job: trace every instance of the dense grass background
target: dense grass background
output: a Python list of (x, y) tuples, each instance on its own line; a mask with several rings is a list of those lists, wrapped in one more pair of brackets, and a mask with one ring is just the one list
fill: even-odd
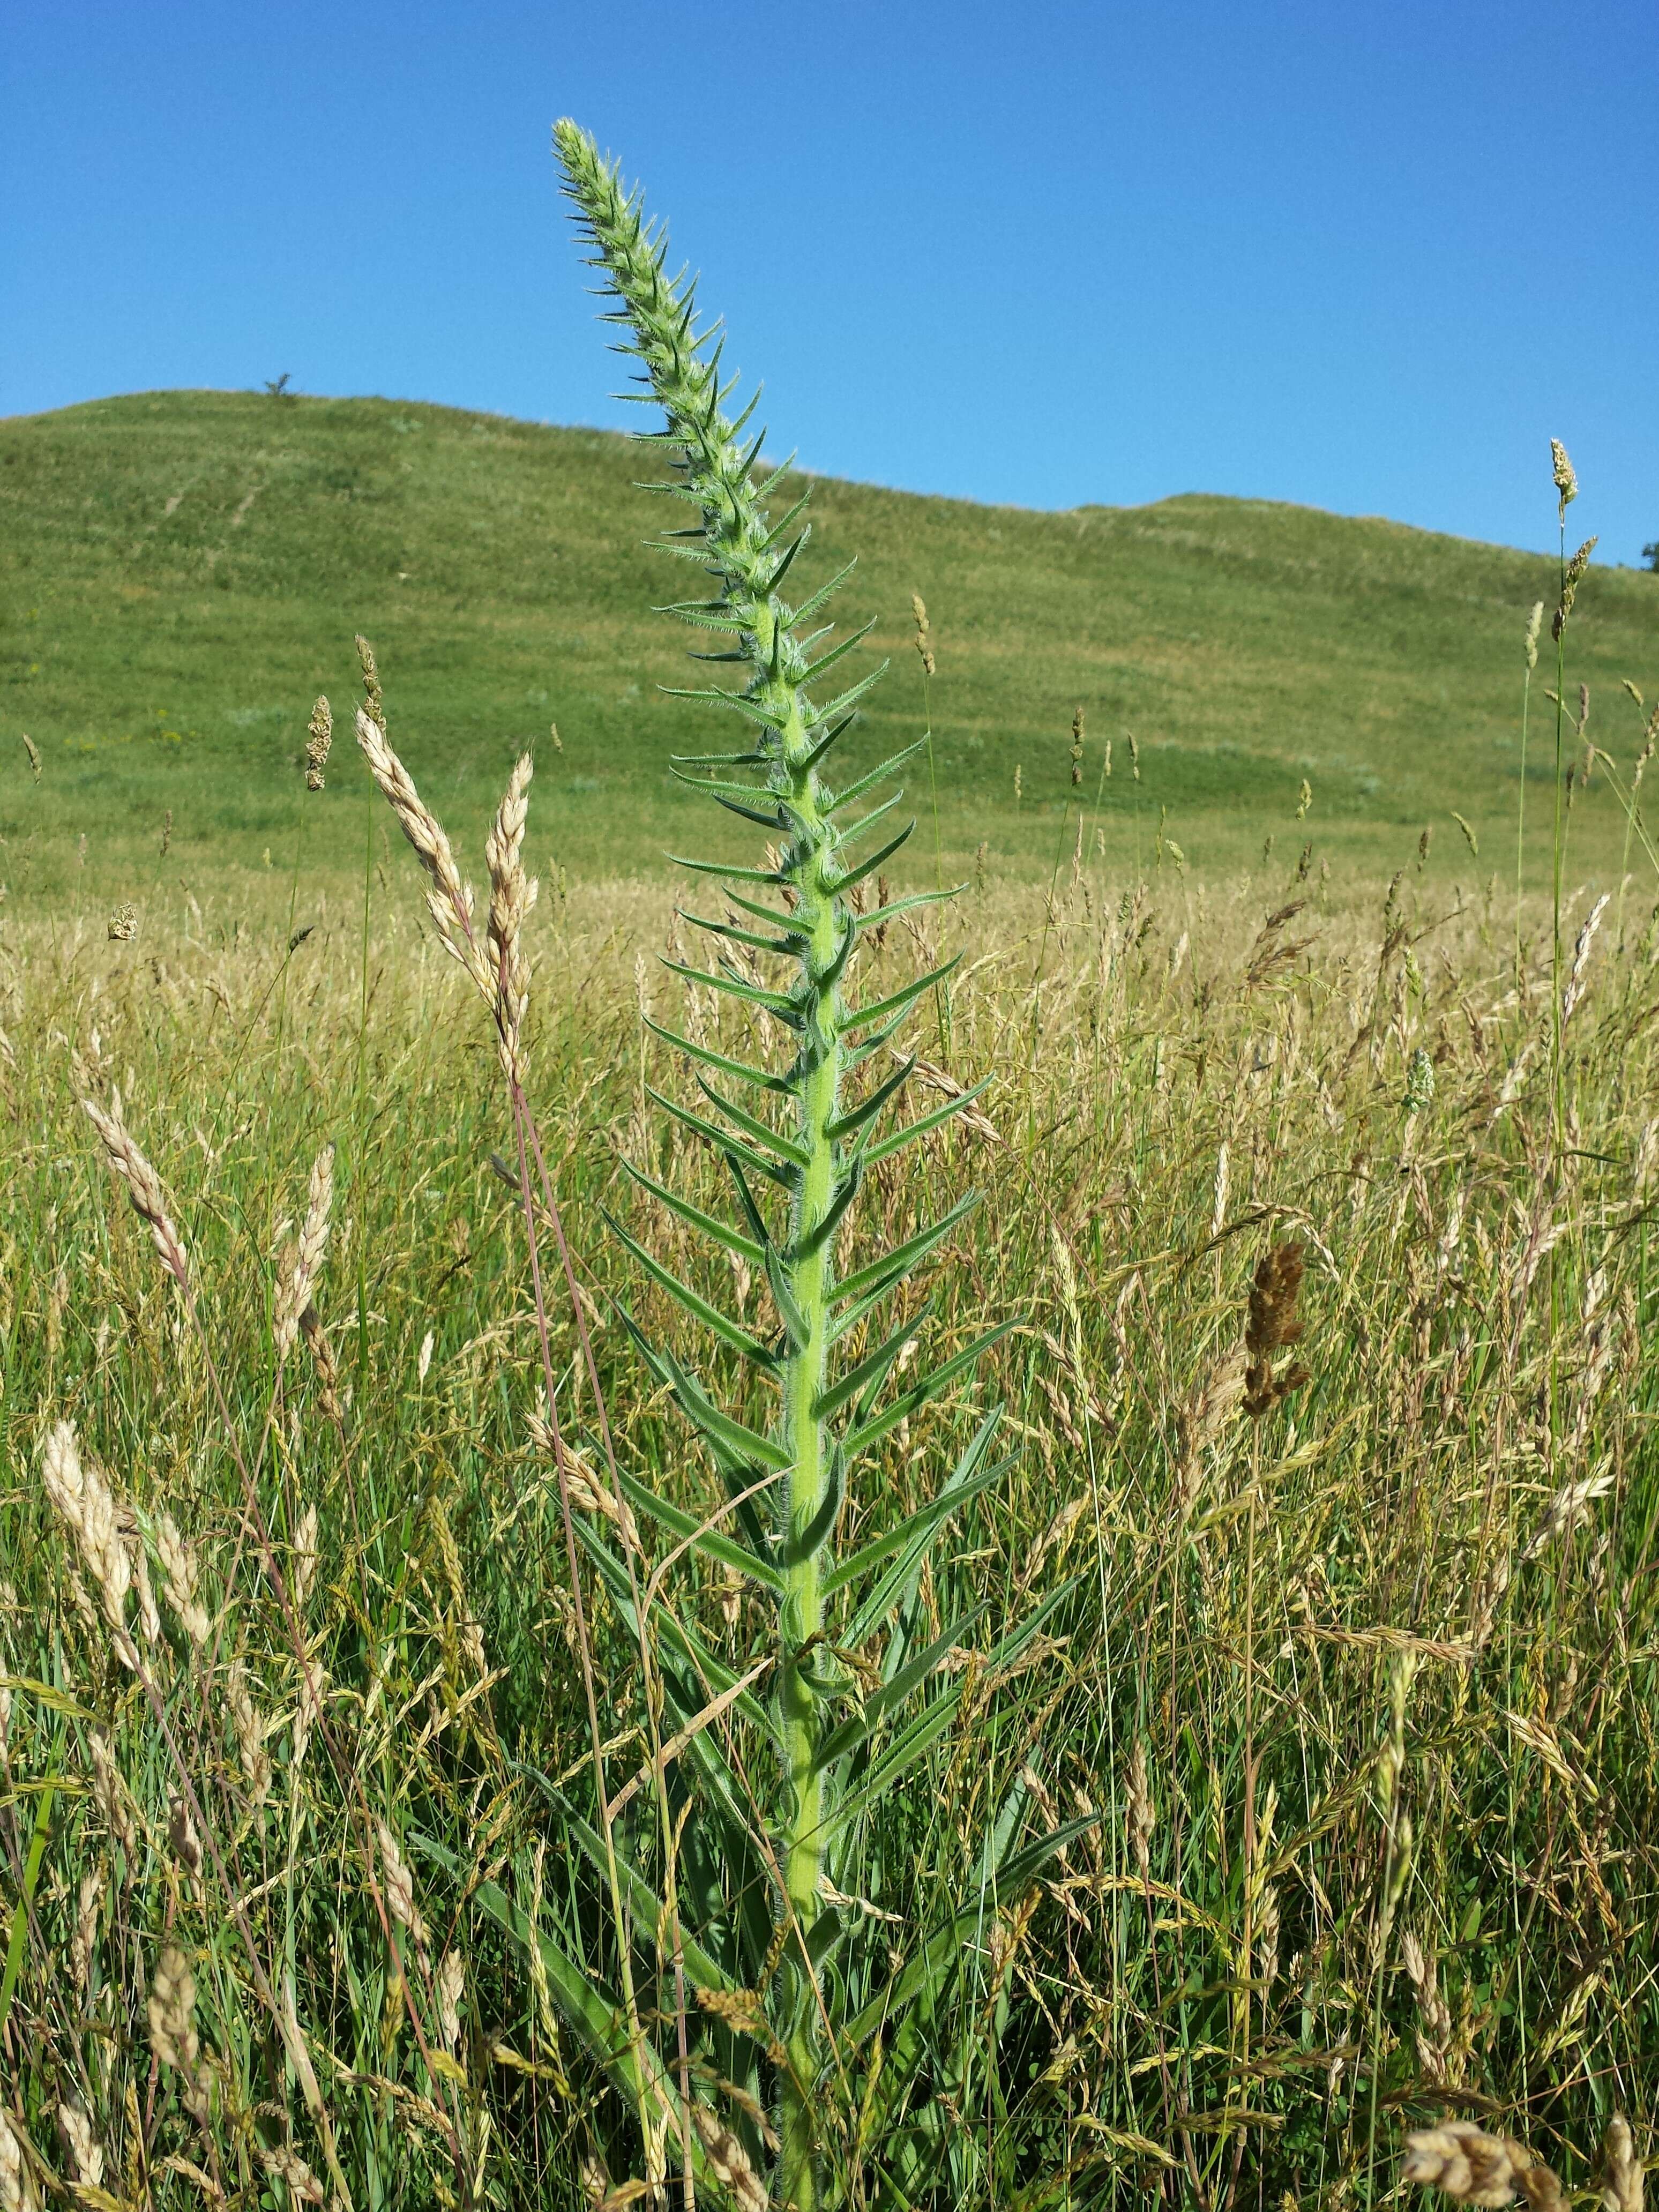
[[(1522, 627), (1553, 563), (1370, 523), (1207, 500), (1046, 517), (819, 486), (822, 565), (857, 544), (862, 607), (901, 659), (864, 742), (913, 735), (909, 593), (929, 600), (945, 843), (988, 882), (871, 937), (865, 982), (890, 991), (941, 952), (963, 951), (925, 1085), (990, 1079), (972, 1132), (936, 1133), (873, 1176), (856, 1237), (895, 1237), (972, 1182), (981, 1212), (950, 1239), (931, 1340), (940, 1350), (1013, 1321), (973, 1390), (930, 1406), (885, 1444), (879, 1477), (848, 1502), (861, 1531), (931, 1495), (976, 1407), (1002, 1398), (1017, 1463), (942, 1544), (918, 1600), (927, 1632), (981, 1601), (987, 1632), (1063, 1590), (1036, 1665), (975, 1677), (956, 1723), (870, 1819), (852, 1947), (872, 1975), (901, 1971), (970, 1893), (988, 1813), (1012, 1803), (1023, 1832), (1100, 1815), (1047, 1879), (985, 1902), (982, 1937), (928, 2028), (933, 2207), (1381, 2201), (1405, 2130), (1448, 2112), (1516, 2129), (1579, 2184), (1608, 2114), (1659, 2095), (1653, 1109), (1659, 912), (1647, 862), (1585, 942), (1558, 1070), (1549, 916), (1538, 896), (1548, 834), (1547, 649), (1533, 693), (1534, 891), (1518, 927), (1510, 898)], [(673, 884), (656, 848), (694, 837), (665, 757), (710, 739), (663, 696), (686, 664), (646, 608), (674, 572), (635, 544), (640, 453), (617, 440), (375, 402), (146, 396), (0, 427), (5, 750), (0, 751), (0, 2090), (29, 2186), (107, 2211), (222, 2200), (282, 2208), (306, 2199), (322, 2132), (249, 1955), (289, 1988), (355, 2203), (588, 2206), (641, 2178), (629, 2117), (556, 2017), (515, 1911), (608, 1972), (616, 1951), (599, 1889), (548, 1794), (589, 1801), (571, 1608), (550, 1470), (532, 1440), (534, 1329), (521, 1228), (489, 1156), (505, 1141), (500, 1081), (477, 1008), (424, 932), (408, 861), (343, 729), (326, 790), (302, 790), (304, 720), (319, 688), (349, 707), (353, 631), (376, 641), (395, 735), (476, 874), (483, 822), (511, 752), (560, 721), (564, 750), (543, 741), (528, 853), (546, 878), (534, 962), (532, 1087), (625, 1460), (690, 1506), (710, 1478), (619, 1328), (612, 1294), (691, 1351), (601, 1209), (712, 1296), (754, 1311), (765, 1292), (631, 1194), (624, 1156), (712, 1204), (717, 1164), (647, 1102), (675, 1079), (640, 1017), (684, 1020), (727, 1050), (743, 1028), (705, 994), (688, 1008), (652, 957), (672, 939)], [(141, 1640), (152, 1687), (208, 1808), (222, 1866), (192, 1859), (178, 1770), (41, 1492), (52, 1425), (75, 1422), (153, 1551), (164, 1510), (194, 1545), (221, 1645), (190, 1643), (171, 1600)], [(1659, 588), (1592, 572), (1568, 636), (1593, 732), (1625, 758), (1659, 663)], [(1303, 1244), (1307, 1381), (1258, 1426), (1227, 1395), (1262, 1252)], [(278, 1377), (270, 1337), (278, 1258), (316, 1155), (336, 1146), (334, 1242), (318, 1297), (340, 1401), (301, 1350)], [(78, 1107), (119, 1091), (184, 1230), (197, 1310), (164, 1280)], [(195, 1973), (210, 2112), (193, 2118), (147, 2014), (163, 1945)], [(1598, 775), (1571, 815), (1565, 945), (1614, 890), (1625, 823)], [(860, 2130), (880, 2039), (840, 2052), (825, 2127), (854, 2195), (878, 2202), (885, 2143)], [(766, 1652), (765, 1615), (699, 1565), (665, 1598), (737, 1668)], [(646, 1741), (638, 1663), (623, 1623), (596, 1600), (612, 1783)], [(398, 1954), (374, 1903), (400, 1838), (422, 1929)], [(327, 1741), (297, 1729), (302, 1663), (324, 1668)], [(666, 2036), (673, 1989), (643, 1928), (644, 2002)], [(1064, 817), (1067, 724), (1091, 717), (1081, 799)], [(759, 2136), (714, 2069), (699, 2087), (757, 2152)], [(264, 1791), (251, 1780), (232, 1657), (250, 1684)], [(656, 1879), (659, 1842), (637, 1800), (624, 1847)], [(575, 1414), (575, 1333), (556, 1320), (558, 1388)], [(274, 1600), (270, 1567), (304, 1571), (298, 1626)]]
[[(1551, 1139), (1550, 996), (1537, 939), (1517, 980), (1506, 915), (1449, 922), (1414, 878), (1389, 922), (1325, 911), (1262, 932), (1263, 899), (1168, 884), (1156, 898), (1095, 867), (1043, 902), (994, 894), (939, 927), (973, 970), (955, 993), (953, 1066), (990, 1080), (988, 1133), (931, 1139), (881, 1172), (848, 1264), (972, 1182), (982, 1212), (950, 1241), (931, 1344), (1016, 1320), (973, 1389), (896, 1434), (848, 1515), (872, 1531), (929, 1495), (977, 1406), (1003, 1396), (1017, 1466), (951, 1531), (923, 1593), (934, 1626), (988, 1600), (985, 1638), (1070, 1584), (1036, 1665), (986, 1682), (922, 1768), (869, 1824), (858, 1893), (894, 1919), (857, 1939), (896, 1969), (971, 1895), (971, 1853), (988, 1813), (1015, 1792), (1031, 1834), (1085, 1805), (1099, 1828), (1018, 1897), (988, 1900), (983, 1942), (933, 2024), (930, 2081), (951, 2115), (944, 2208), (1129, 2203), (1351, 2207), (1388, 2191), (1403, 2131), (1448, 2111), (1520, 2132), (1579, 2183), (1608, 2112), (1659, 2094), (1659, 1743), (1655, 1743), (1655, 934), (1645, 899), (1621, 958), (1610, 916), (1586, 966), (1589, 994), (1567, 1031), (1567, 1149)], [(195, 1547), (225, 1648), (198, 1658), (170, 1611), (143, 1648), (192, 1769), (213, 1808), (233, 1887), (273, 1973), (284, 1965), (357, 2203), (587, 2203), (579, 2171), (602, 2155), (618, 2185), (641, 2172), (626, 2116), (557, 2021), (490, 1905), (502, 1895), (600, 1963), (610, 1955), (599, 1889), (537, 1778), (588, 1792), (558, 1509), (526, 1425), (538, 1397), (522, 1233), (488, 1156), (507, 1124), (483, 1018), (412, 901), (378, 911), (368, 1026), (343, 951), (274, 988), (283, 946), (263, 932), (161, 925), (133, 945), (41, 930), (0, 963), (0, 1656), (9, 1684), (0, 1892), (18, 1937), (0, 2075), (48, 2171), (70, 2170), (52, 2116), (62, 2101), (88, 2115), (118, 2203), (198, 2201), (167, 2158), (215, 2160), (231, 2202), (277, 2201), (254, 2139), (321, 2170), (317, 2139), (210, 1867), (198, 1881), (169, 1839), (176, 1782), (148, 1708), (94, 1607), (74, 1598), (73, 1554), (40, 1492), (39, 1454), (50, 1424), (72, 1419), (143, 1520), (173, 1512)], [(713, 1480), (613, 1319), (611, 1292), (690, 1355), (694, 1347), (605, 1227), (610, 1206), (708, 1293), (759, 1310), (763, 1291), (629, 1191), (620, 1155), (716, 1203), (719, 1164), (649, 1106), (642, 1085), (676, 1079), (641, 1038), (641, 998), (678, 1018), (678, 996), (635, 948), (662, 941), (666, 895), (575, 893), (532, 918), (538, 976), (533, 1091), (585, 1281), (623, 1460), (706, 1508)], [(301, 1352), (265, 1429), (274, 1260), (304, 1205), (310, 1160), (326, 1139), (337, 1161), (334, 1237), (319, 1301), (349, 1400), (341, 1427)], [(1258, 1427), (1215, 1406), (1217, 1366), (1241, 1343), (1250, 1271), (1276, 1238), (1304, 1239), (1310, 1381)], [(199, 1331), (164, 1278), (75, 1103), (119, 1085), (192, 1255)], [(236, 1449), (287, 1572), (319, 1515), (304, 1647), (325, 1672), (343, 1779), (314, 1737), (301, 1764), (294, 1737), (296, 1672), (250, 1528)], [(145, 2002), (161, 1944), (181, 1942), (195, 1961), (203, 2046), (216, 2057), (214, 2130), (181, 2109), (176, 2073), (151, 2073)], [(408, 1968), (421, 2051), (368, 1877), (356, 1790), (404, 1841), (427, 1951)], [(675, 1576), (669, 1601), (735, 1666), (764, 1655), (765, 1612), (705, 1569)], [(599, 1604), (612, 1786), (641, 1756), (638, 1656)], [(882, 2144), (856, 2139), (878, 2048), (843, 2052), (833, 2138), (878, 2201)], [(1384, 1920), (1390, 1690), (1410, 1657), (1395, 1802), (1417, 1838), (1390, 1932)], [(247, 1668), (273, 1771), (268, 1798), (253, 1804), (226, 1711), (226, 1662)], [(896, 927), (869, 955), (868, 983), (893, 988), (926, 949)], [(128, 1835), (100, 1796), (93, 1741), (101, 1734), (131, 1794)], [(442, 1956), (461, 1960), (459, 2026), (449, 2034), (433, 1991)], [(624, 1845), (649, 1875), (653, 1827), (641, 1805)], [(577, 1397), (568, 1314), (556, 1325), (561, 1389)], [(1151, 1829), (1136, 1829), (1134, 1746), (1144, 1747)], [(18, 1904), (19, 1875), (39, 1834), (33, 1918)], [(642, 2002), (672, 2008), (672, 1985), (649, 1972)]]
[[(584, 877), (656, 869), (661, 848), (692, 835), (666, 757), (709, 744), (697, 712), (657, 687), (699, 681), (676, 630), (648, 611), (697, 580), (644, 545), (673, 515), (629, 486), (653, 473), (653, 455), (618, 437), (398, 402), (184, 392), (132, 396), (0, 424), (0, 864), (15, 899), (30, 883), (61, 884), (77, 841), (137, 891), (167, 809), (173, 811), (172, 876), (283, 867), (295, 833), (298, 750), (313, 694), (352, 695), (356, 630), (379, 649), (395, 742), (459, 835), (481, 821), (516, 750), (540, 739), (537, 865), (552, 854)], [(867, 716), (866, 750), (914, 735), (923, 706), (908, 600), (924, 593), (939, 648), (933, 697), (944, 842), (958, 866), (984, 842), (992, 872), (1048, 866), (1066, 781), (1066, 730), (1079, 702), (1089, 718), (1085, 791), (1093, 813), (1103, 740), (1115, 747), (1100, 817), (1128, 869), (1152, 854), (1159, 811), (1199, 871), (1242, 865), (1268, 835), (1382, 872), (1433, 821), (1444, 866), (1466, 877), (1512, 860), (1522, 629), (1531, 602), (1555, 598), (1554, 562), (1366, 520), (1194, 495), (1141, 509), (1030, 514), (818, 480), (810, 575), (860, 557), (837, 612), (879, 621), (872, 647), (896, 660)], [(1659, 579), (1591, 570), (1575, 613), (1574, 675), (1591, 684), (1595, 735), (1622, 757), (1640, 740), (1620, 678), (1659, 690)], [(344, 775), (309, 821), (313, 866), (361, 869), (362, 784)], [(1622, 824), (1594, 786), (1574, 822), (1582, 850), (1605, 863)], [(1546, 703), (1536, 697), (1528, 779), (1541, 794), (1549, 769)], [(17, 738), (26, 731), (42, 749), (46, 777), (33, 787)], [(1478, 866), (1449, 817), (1455, 807), (1483, 842)], [(1293, 818), (1304, 776), (1315, 794), (1305, 823)], [(911, 779), (931, 844), (925, 774)], [(1130, 777), (1127, 732), (1141, 746), (1140, 781)], [(1572, 513), (1594, 527), (1593, 487)]]

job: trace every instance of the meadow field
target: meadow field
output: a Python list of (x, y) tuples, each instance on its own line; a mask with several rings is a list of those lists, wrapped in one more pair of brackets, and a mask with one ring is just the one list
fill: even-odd
[[(391, 404), (154, 394), (0, 427), (9, 530), (0, 1003), (0, 2212), (31, 2206), (778, 2205), (1370, 2207), (1437, 2178), (1454, 2197), (1638, 2210), (1659, 2100), (1659, 1498), (1650, 1241), (1659, 1187), (1659, 875), (1639, 804), (1659, 684), (1659, 586), (1394, 527), (1212, 500), (1046, 517), (817, 484), (804, 594), (860, 552), (847, 597), (903, 658), (836, 755), (828, 693), (862, 681), (867, 654), (820, 678), (757, 517), (807, 488), (759, 480), (604, 172), (573, 133), (562, 157), (679, 440), (718, 592), (692, 616), (736, 640), (743, 717), (694, 714), (632, 502), (641, 454), (609, 438)], [(759, 782), (698, 781), (741, 814), (702, 875), (670, 868), (708, 814), (667, 760), (747, 727)], [(872, 848), (836, 819), (875, 759), (932, 726), (939, 830), (923, 745)]]

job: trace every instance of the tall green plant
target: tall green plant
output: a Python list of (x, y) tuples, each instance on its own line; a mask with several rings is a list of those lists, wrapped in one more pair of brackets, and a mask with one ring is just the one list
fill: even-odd
[[(699, 1522), (624, 1469), (617, 1479), (629, 1506), (765, 1596), (776, 1622), (766, 1704), (666, 1606), (648, 1622), (691, 1774), (678, 1880), (687, 1965), (711, 2064), (742, 2092), (723, 2136), (706, 2112), (692, 2115), (717, 2180), (759, 2166), (765, 2132), (743, 2100), (769, 2087), (776, 2110), (775, 2197), (805, 2212), (843, 2195), (851, 2166), (827, 2159), (830, 2112), (847, 2114), (851, 2150), (908, 2197), (947, 2164), (951, 2060), (927, 2035), (962, 1968), (963, 1943), (993, 1889), (1021, 1885), (1079, 1824), (1018, 1852), (1023, 1787), (1002, 1806), (976, 1861), (953, 1871), (950, 1906), (895, 1973), (847, 1897), (869, 1817), (951, 1723), (964, 1683), (939, 1671), (984, 1608), (927, 1635), (917, 1596), (924, 1559), (939, 1528), (1005, 1470), (992, 1453), (1000, 1411), (987, 1414), (931, 1502), (845, 1556), (836, 1542), (849, 1482), (898, 1424), (967, 1377), (1000, 1328), (883, 1397), (927, 1308), (884, 1315), (975, 1203), (967, 1194), (889, 1250), (838, 1276), (836, 1243), (871, 1169), (961, 1113), (977, 1091), (878, 1134), (914, 1065), (875, 1078), (890, 1038), (953, 962), (861, 1006), (846, 995), (860, 936), (894, 915), (948, 894), (924, 891), (860, 915), (850, 895), (905, 843), (909, 826), (869, 842), (902, 798), (902, 789), (856, 812), (921, 746), (914, 744), (836, 790), (824, 771), (881, 668), (824, 700), (817, 688), (869, 632), (867, 624), (833, 646), (817, 620), (850, 566), (796, 603), (784, 596), (809, 533), (801, 498), (775, 522), (765, 507), (783, 471), (762, 476), (750, 404), (729, 419), (718, 329), (698, 326), (691, 283), (665, 273), (666, 241), (582, 131), (561, 122), (556, 149), (629, 355), (667, 423), (648, 435), (671, 459), (672, 479), (658, 487), (690, 510), (665, 547), (703, 570), (707, 592), (667, 609), (702, 634), (734, 680), (677, 695), (706, 701), (744, 725), (742, 749), (676, 760), (675, 773), (773, 841), (763, 866), (682, 861), (724, 884), (726, 919), (685, 916), (719, 948), (705, 970), (677, 963), (684, 978), (781, 1025), (793, 1048), (786, 1066), (770, 1069), (664, 1028), (654, 1032), (692, 1064), (704, 1111), (652, 1094), (660, 1107), (723, 1156), (735, 1193), (735, 1218), (720, 1220), (636, 1169), (636, 1181), (673, 1214), (765, 1276), (776, 1325), (763, 1334), (713, 1305), (619, 1228), (639, 1265), (715, 1342), (772, 1386), (776, 1410), (763, 1427), (725, 1410), (691, 1365), (628, 1323), (650, 1368), (669, 1388), (724, 1481), (726, 1503)], [(614, 2064), (613, 2009), (555, 1974), (596, 2056)], [(593, 1525), (583, 1535), (614, 1602), (638, 1626), (624, 1565)], [(987, 1656), (1005, 1665), (1036, 1633), (1033, 1616)], [(662, 1927), (661, 1907), (630, 1869), (641, 1923)], [(849, 2076), (869, 2064), (872, 2039), (882, 2057), (855, 2099)], [(745, 1759), (742, 1740), (758, 1736), (767, 1755)]]

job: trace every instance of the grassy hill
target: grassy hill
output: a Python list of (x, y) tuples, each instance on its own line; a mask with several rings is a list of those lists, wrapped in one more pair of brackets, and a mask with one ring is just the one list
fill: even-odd
[[(683, 656), (689, 634), (649, 611), (682, 578), (641, 542), (675, 518), (632, 486), (652, 459), (621, 438), (405, 403), (179, 392), (134, 396), (0, 423), (0, 873), (26, 901), (74, 870), (82, 835), (102, 877), (151, 867), (168, 809), (173, 862), (185, 871), (286, 866), (302, 799), (295, 766), (312, 696), (324, 689), (342, 709), (355, 694), (354, 630), (379, 648), (394, 739), (457, 834), (473, 834), (515, 748), (541, 739), (534, 857), (590, 874), (655, 867), (661, 846), (723, 833), (666, 775), (667, 755), (710, 744), (711, 719), (656, 688), (697, 679)], [(861, 742), (887, 745), (921, 727), (921, 674), (910, 645), (910, 592), (926, 595), (939, 655), (934, 696), (944, 846), (960, 860), (985, 841), (993, 871), (1050, 866), (1067, 787), (1067, 726), (1079, 702), (1089, 717), (1084, 792), (1092, 817), (1103, 740), (1115, 745), (1100, 819), (1109, 838), (1151, 857), (1160, 807), (1194, 867), (1234, 866), (1266, 837), (1390, 868), (1433, 820), (1447, 863), (1470, 871), (1449, 810), (1466, 815), (1482, 840), (1481, 865), (1512, 865), (1522, 623), (1534, 599), (1554, 599), (1554, 563), (1514, 551), (1271, 503), (1186, 496), (1141, 508), (1042, 514), (909, 495), (827, 479), (815, 485), (810, 574), (860, 556), (841, 612), (879, 617), (872, 646), (895, 658)], [(1591, 573), (1575, 616), (1570, 681), (1591, 683), (1600, 740), (1627, 757), (1640, 731), (1619, 678), (1659, 690), (1659, 582), (1643, 573)], [(361, 867), (363, 781), (343, 736), (329, 790), (307, 810), (309, 863)], [(1618, 823), (1611, 798), (1593, 789), (1573, 829), (1606, 861)], [(1528, 781), (1547, 799), (1550, 708), (1536, 694)], [(19, 740), (27, 732), (44, 762), (37, 784)], [(1293, 819), (1303, 777), (1315, 794), (1305, 824)], [(931, 847), (925, 774), (913, 785)], [(1140, 745), (1140, 782), (1131, 779), (1127, 732)]]

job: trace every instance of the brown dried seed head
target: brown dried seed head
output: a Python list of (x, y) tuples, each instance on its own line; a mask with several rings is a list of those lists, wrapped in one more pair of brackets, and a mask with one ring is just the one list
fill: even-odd
[(21, 738), (35, 781), (40, 781), (42, 771), (41, 756), (35, 742), (25, 732)]
[(1526, 665), (1529, 670), (1536, 666), (1538, 644), (1544, 610), (1544, 602), (1540, 600), (1534, 604), (1528, 623), (1525, 638)]
[(1304, 1272), (1301, 1243), (1292, 1241), (1271, 1249), (1258, 1265), (1253, 1282), (1246, 1333), (1245, 1411), (1257, 1419), (1309, 1379), (1307, 1370), (1298, 1364), (1275, 1376), (1273, 1364), (1274, 1354), (1300, 1340), (1304, 1328), (1296, 1314)]

